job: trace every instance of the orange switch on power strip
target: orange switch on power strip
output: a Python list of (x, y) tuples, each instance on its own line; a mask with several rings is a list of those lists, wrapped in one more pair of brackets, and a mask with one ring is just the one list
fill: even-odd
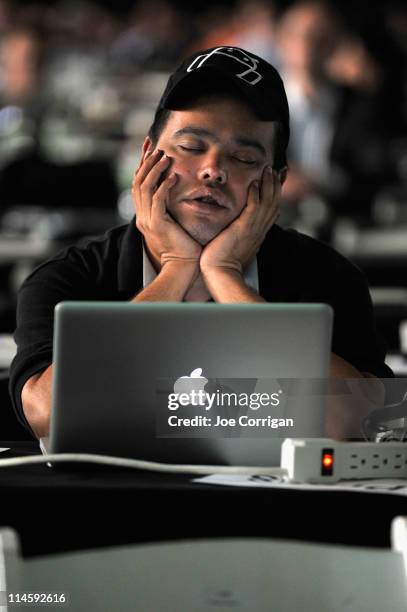
[(333, 474), (334, 464), (334, 449), (330, 448), (323, 448), (321, 454), (321, 476), (330, 476)]

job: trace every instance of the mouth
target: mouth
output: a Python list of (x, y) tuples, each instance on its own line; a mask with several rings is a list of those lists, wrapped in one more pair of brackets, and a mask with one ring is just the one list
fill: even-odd
[(219, 204), (216, 199), (209, 197), (208, 196), (188, 199), (183, 200), (185, 204), (199, 214), (212, 214), (226, 210), (225, 207)]
[(215, 207), (224, 208), (218, 201), (215, 197), (208, 195), (204, 196), (201, 196), (191, 199), (191, 201)]
[(225, 199), (223, 195), (214, 194), (210, 193), (203, 193), (202, 191), (193, 193), (183, 200), (186, 204), (190, 206), (196, 211), (206, 213), (211, 212), (211, 213), (228, 209)]

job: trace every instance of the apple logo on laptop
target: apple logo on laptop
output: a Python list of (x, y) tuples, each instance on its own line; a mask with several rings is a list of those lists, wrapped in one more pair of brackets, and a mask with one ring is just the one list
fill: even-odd
[(190, 395), (192, 391), (195, 391), (195, 397), (197, 397), (196, 405), (204, 406), (206, 402), (206, 393), (204, 392), (204, 388), (208, 381), (202, 374), (202, 368), (197, 368), (191, 372), (189, 376), (183, 376), (177, 379), (174, 384), (174, 392), (178, 394), (184, 393)]

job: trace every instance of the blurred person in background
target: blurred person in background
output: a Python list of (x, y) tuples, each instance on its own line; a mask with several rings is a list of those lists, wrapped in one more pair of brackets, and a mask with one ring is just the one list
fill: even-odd
[[(97, 213), (88, 222), (100, 227), (97, 219), (102, 209), (116, 212), (117, 188), (110, 157), (96, 146), (103, 137), (85, 116), (83, 110), (88, 92), (94, 93), (95, 84), (106, 83), (107, 77), (104, 66), (115, 25), (107, 12), (90, 3), (79, 2), (60, 5), (51, 9), (43, 5), (23, 6), (14, 16), (15, 25), (8, 29), (0, 44), (0, 63), (2, 71), (0, 90), (0, 132), (0, 191), (1, 213), (7, 213), (18, 207), (37, 208), (44, 222), (42, 232), (49, 232), (48, 236), (63, 235), (67, 231), (57, 220), (55, 228), (47, 220), (48, 213), (57, 210), (77, 210), (72, 227), (80, 226), (85, 232), (84, 209), (94, 209)], [(10, 136), (14, 122), (23, 133), (20, 148), (16, 147), (3, 157), (4, 148), (13, 140)], [(97, 180), (98, 190), (91, 183)], [(8, 215), (8, 219), (21, 218)], [(19, 221), (18, 226), (27, 227)]]
[[(5, 33), (0, 41), (0, 200), (1, 204), (0, 215), (4, 212), (10, 203), (10, 195), (17, 193), (24, 184), (24, 176), (12, 181), (9, 188), (5, 187), (6, 175), (10, 164), (28, 152), (36, 156), (39, 150), (41, 126), (48, 110), (48, 101), (46, 87), (46, 73), (47, 39), (44, 30), (36, 25), (17, 20)], [(34, 166), (30, 169), (28, 159), (27, 168), (30, 176), (35, 176)], [(31, 203), (26, 198), (24, 204)]]
[(197, 20), (198, 30), (196, 39), (192, 41), (188, 48), (188, 52), (193, 53), (203, 48), (210, 48), (225, 45), (229, 45), (233, 46), (237, 38), (239, 29), (242, 25), (237, 23), (230, 11), (226, 6), (220, 4), (218, 5), (210, 5), (202, 11), (201, 11)]
[(43, 72), (44, 46), (43, 39), (40, 33), (32, 28), (25, 26), (15, 26), (6, 31), (0, 42), (0, 101), (1, 105), (11, 104), (16, 105), (33, 103), (34, 98), (38, 98), (41, 91), (41, 84)]
[(268, 61), (276, 63), (277, 53), (275, 42), (275, 10), (274, 3), (266, 0), (241, 0), (233, 7), (233, 11), (217, 7), (214, 12), (213, 8), (208, 9), (198, 21), (203, 30), (203, 34), (194, 43), (190, 48), (191, 52), (201, 48), (231, 45), (246, 49), (260, 56)]
[(362, 223), (369, 223), (374, 199), (383, 187), (396, 183), (399, 179), (395, 142), (406, 135), (405, 106), (405, 62), (401, 52), (391, 40), (383, 26), (384, 20), (379, 23), (365, 23), (363, 28), (351, 28), (340, 37), (326, 63), (326, 71), (330, 78), (343, 88), (336, 119), (337, 125), (332, 143), (331, 160), (343, 173), (346, 179), (342, 191), (333, 203), (336, 214), (351, 216)]
[(275, 35), (275, 8), (274, 3), (266, 0), (242, 0), (237, 4), (236, 15), (236, 20), (240, 25), (235, 45), (244, 48), (252, 52), (273, 63), (277, 63), (277, 59), (278, 53), (276, 48)]
[(59, 106), (79, 115), (83, 97), (94, 90), (95, 84), (108, 76), (110, 48), (120, 30), (120, 21), (104, 8), (94, 3), (81, 0), (62, 2), (50, 7), (46, 7), (45, 15), (50, 33), (48, 74), (50, 94)]
[(296, 2), (282, 14), (276, 31), (282, 72), (293, 117), (290, 156), (290, 171), (282, 194), (286, 201), (296, 204), (319, 198), (324, 204), (331, 223), (335, 217), (348, 216), (360, 224), (371, 224), (371, 209), (375, 198), (383, 187), (398, 180), (397, 157), (394, 142), (405, 134), (405, 117), (402, 112), (405, 105), (405, 77), (403, 56), (384, 29), (385, 14), (369, 10), (369, 15), (350, 8), (348, 18), (344, 9), (340, 14), (334, 12), (330, 4), (311, 0)]
[(127, 22), (130, 22), (119, 35), (112, 46), (111, 53), (113, 58), (118, 64), (124, 62), (125, 64), (151, 68), (155, 66), (162, 68), (171, 65), (178, 60), (182, 51), (189, 40), (193, 30), (184, 17), (183, 12), (167, 0), (141, 0), (134, 5)]
[(42, 8), (50, 32), (52, 45), (63, 48), (76, 47), (92, 52), (92, 49), (107, 50), (120, 28), (120, 20), (110, 11), (97, 3), (83, 0), (72, 0), (65, 2), (60, 2)]
[(331, 48), (336, 33), (335, 16), (325, 2), (311, 1), (296, 2), (281, 15), (277, 27), (277, 41), (280, 58), (280, 68), (286, 89), (292, 116), (291, 141), (289, 150), (290, 170), (283, 192), (283, 197), (295, 205), (311, 194), (332, 188), (332, 179), (329, 161), (329, 153), (333, 137), (335, 116), (338, 103), (338, 93), (328, 80), (324, 71), (324, 61)]

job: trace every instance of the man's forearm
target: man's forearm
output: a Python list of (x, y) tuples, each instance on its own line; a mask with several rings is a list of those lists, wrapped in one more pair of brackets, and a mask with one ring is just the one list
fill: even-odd
[(27, 380), (23, 388), (21, 397), (24, 414), (35, 435), (39, 438), (49, 435), (51, 408), (52, 364), (46, 370), (39, 374), (34, 375)]
[(239, 272), (232, 270), (203, 270), (202, 273), (205, 283), (213, 299), (219, 303), (256, 303), (265, 301), (258, 293), (246, 284), (242, 276)]
[(183, 262), (169, 262), (165, 264), (153, 282), (132, 298), (131, 302), (135, 303), (144, 301), (173, 302), (182, 302), (185, 296), (196, 277), (199, 270), (198, 266), (196, 262)]

